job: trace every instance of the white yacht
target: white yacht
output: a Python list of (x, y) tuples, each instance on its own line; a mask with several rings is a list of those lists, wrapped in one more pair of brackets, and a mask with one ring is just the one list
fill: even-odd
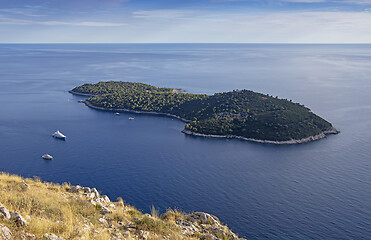
[(55, 132), (52, 136), (56, 138), (65, 140), (66, 138), (65, 134), (64, 136), (59, 130)]
[(134, 120), (134, 118), (133, 117), (129, 117), (129, 120)]
[(46, 160), (51, 160), (54, 158), (52, 156), (48, 154), (44, 154), (43, 156), (42, 154), (42, 158)]
[(115, 115), (117, 115), (117, 116), (121, 114), (118, 112), (116, 112)]

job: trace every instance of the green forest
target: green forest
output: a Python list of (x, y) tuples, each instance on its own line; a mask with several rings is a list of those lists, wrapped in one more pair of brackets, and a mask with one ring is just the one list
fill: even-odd
[(111, 81), (109, 82), (100, 82), (96, 84), (87, 84), (74, 88), (70, 93), (78, 93), (91, 94), (92, 96), (86, 100), (94, 106), (101, 107), (108, 110), (123, 109), (150, 112), (166, 113), (178, 116), (189, 121), (185, 126), (185, 130), (206, 135), (232, 135), (261, 140), (279, 141), (298, 140), (319, 134), (332, 128), (331, 123), (316, 115), (303, 105), (275, 97), (247, 90), (237, 90), (210, 95), (183, 93), (179, 93), (178, 89), (166, 88), (159, 88), (146, 84), (129, 82)]

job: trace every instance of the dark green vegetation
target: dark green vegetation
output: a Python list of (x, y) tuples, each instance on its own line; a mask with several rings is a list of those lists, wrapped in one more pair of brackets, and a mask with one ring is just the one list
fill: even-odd
[(147, 92), (145, 91), (151, 92), (172, 93), (174, 89), (170, 88), (158, 88), (147, 84), (139, 83), (126, 82), (114, 81), (110, 81), (108, 82), (100, 82), (96, 84), (85, 84), (81, 86), (77, 87), (72, 90), (74, 92), (95, 95), (110, 94), (114, 93), (131, 92)]
[(157, 88), (148, 84), (124, 82), (111, 82), (92, 84), (85, 84), (72, 90), (71, 93), (82, 93), (96, 95), (86, 100), (94, 106), (109, 109), (123, 109), (147, 112), (165, 113), (175, 115), (191, 121), (185, 126), (185, 130), (206, 135), (232, 135), (261, 140), (280, 141), (298, 140), (319, 134), (332, 129), (332, 124), (314, 114), (307, 108), (300, 104), (247, 90), (236, 90), (231, 92), (217, 93), (211, 96), (207, 95), (183, 93), (173, 93), (177, 90), (169, 88)]

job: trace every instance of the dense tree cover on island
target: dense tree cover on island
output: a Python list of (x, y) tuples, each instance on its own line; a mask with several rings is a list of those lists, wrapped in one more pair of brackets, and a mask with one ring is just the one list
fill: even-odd
[(141, 83), (126, 82), (116, 81), (110, 81), (106, 82), (100, 82), (96, 84), (86, 84), (76, 87), (71, 91), (73, 92), (86, 94), (97, 95), (114, 93), (129, 92), (134, 92), (132, 91), (143, 92), (147, 91), (150, 92), (171, 92), (174, 90), (171, 88), (158, 88), (147, 84)]
[(262, 140), (279, 141), (285, 141), (293, 139), (301, 139), (316, 135), (332, 128), (331, 124), (313, 113), (307, 108), (300, 104), (247, 90), (238, 90), (210, 95), (182, 93), (174, 93), (172, 88), (157, 88), (148, 84), (125, 82), (102, 82), (95, 84), (86, 84), (72, 90), (76, 93), (82, 93), (96, 95), (86, 100), (93, 105), (107, 109), (123, 109), (150, 112), (166, 113), (175, 115), (190, 121), (184, 129), (196, 133), (211, 135), (233, 135)]

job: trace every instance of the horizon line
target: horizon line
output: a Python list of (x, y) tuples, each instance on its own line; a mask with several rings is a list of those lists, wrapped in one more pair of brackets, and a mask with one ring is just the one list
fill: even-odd
[(324, 44), (333, 45), (351, 45), (360, 44), (364, 45), (371, 44), (371, 42), (367, 43), (361, 43), (353, 42), (355, 43), (350, 42), (338, 43), (313, 43), (309, 42), (305, 43), (279, 43), (269, 42), (265, 43), (243, 42), (239, 43), (233, 42), (198, 42), (187, 43), (179, 42), (161, 42), (145, 43), (137, 42), (139, 43), (127, 42), (112, 42), (114, 43), (106, 42), (8, 42), (10, 43), (4, 42), (0, 42), (0, 44), (263, 44), (261, 45), (267, 44), (288, 45), (292, 44), (295, 45), (326, 45)]

